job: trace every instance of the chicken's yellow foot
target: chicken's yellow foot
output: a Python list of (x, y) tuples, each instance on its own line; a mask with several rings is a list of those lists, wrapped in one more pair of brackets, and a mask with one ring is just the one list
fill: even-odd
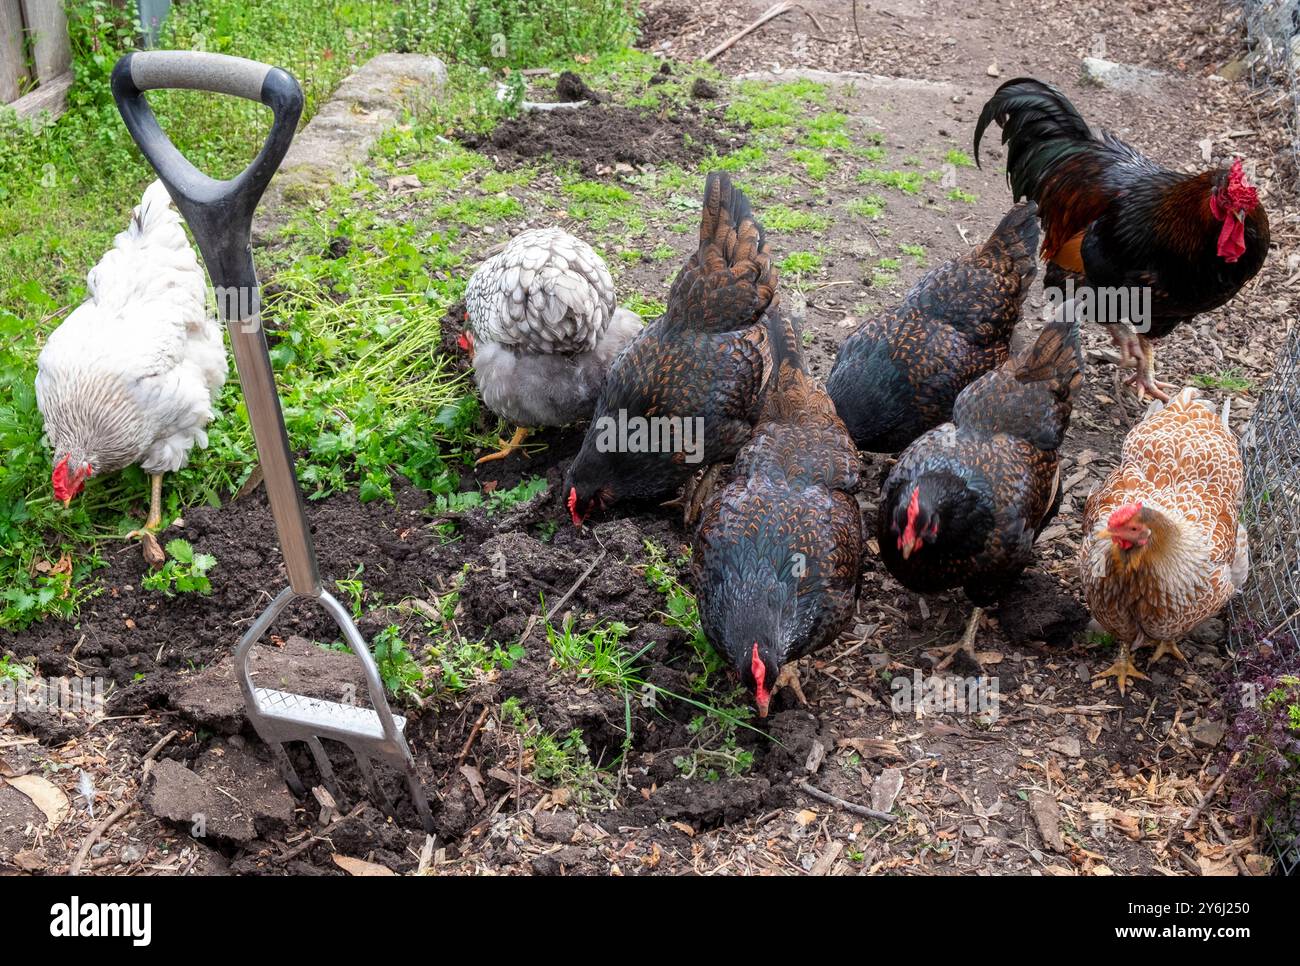
[(1176, 385), (1157, 380), (1155, 376), (1155, 350), (1151, 340), (1138, 336), (1141, 352), (1141, 358), (1134, 374), (1125, 383), (1134, 388), (1139, 402), (1144, 401), (1147, 394), (1163, 402), (1168, 402), (1169, 396), (1165, 390), (1178, 389)]
[(1171, 655), (1179, 661), (1186, 663), (1187, 659), (1180, 649), (1175, 641), (1168, 641), (1162, 640), (1157, 643), (1155, 651), (1149, 662), (1149, 666), (1153, 665), (1160, 660), (1163, 656), (1167, 654)]
[(151, 489), (150, 510), (143, 528), (132, 531), (126, 535), (126, 539), (140, 539), (143, 558), (148, 565), (156, 569), (162, 566), (167, 557), (153, 532), (162, 526), (162, 474), (152, 474), (151, 479)]
[(1138, 671), (1132, 662), (1129, 644), (1123, 644), (1118, 658), (1111, 666), (1095, 675), (1094, 680), (1106, 677), (1115, 677), (1120, 693), (1124, 695), (1130, 678), (1149, 680), (1148, 676)]
[(939, 653), (945, 655), (941, 661), (933, 666), (935, 671), (946, 669), (953, 661), (958, 653), (965, 653), (973, 664), (983, 672), (983, 667), (976, 656), (975, 643), (979, 627), (984, 613), (983, 608), (977, 606), (973, 610), (962, 637), (957, 643), (940, 647), (933, 649)]
[(793, 693), (801, 706), (808, 707), (808, 702), (801, 686), (795, 663), (792, 662), (783, 666), (778, 675), (771, 690), (772, 695), (784, 687), (788, 687)]
[(475, 465), (480, 465), (487, 462), (504, 459), (520, 448), (530, 432), (528, 428), (518, 427), (509, 442), (499, 439), (500, 449), (477, 460)]

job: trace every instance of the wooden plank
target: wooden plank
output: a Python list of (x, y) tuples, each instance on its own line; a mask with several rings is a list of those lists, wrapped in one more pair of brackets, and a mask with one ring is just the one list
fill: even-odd
[(29, 76), (24, 54), (23, 25), (19, 0), (0, 0), (0, 104), (8, 104), (16, 99), (25, 88)]
[(56, 119), (66, 111), (68, 94), (73, 82), (73, 73), (69, 71), (55, 78), (43, 81), (33, 91), (9, 104), (19, 116), (31, 119), (34, 125), (42, 121), (48, 111), (50, 121)]
[(71, 52), (67, 29), (67, 22), (62, 0), (22, 0), (24, 20), (31, 39), (32, 56), (36, 77), (41, 83), (66, 73), (71, 65)]

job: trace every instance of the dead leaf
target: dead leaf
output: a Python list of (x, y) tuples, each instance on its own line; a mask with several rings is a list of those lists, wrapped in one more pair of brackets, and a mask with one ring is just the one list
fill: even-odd
[(70, 809), (69, 799), (64, 792), (55, 785), (39, 775), (29, 774), (6, 778), (6, 782), (27, 797), (45, 814), (49, 830), (54, 830), (67, 815)]
[(802, 827), (806, 827), (817, 820), (818, 816), (816, 812), (807, 809), (803, 809), (797, 813), (795, 817), (796, 823)]
[(675, 821), (671, 823), (673, 827), (689, 837), (693, 838), (696, 833), (695, 829), (691, 826), (681, 821)]
[(837, 748), (849, 748), (855, 751), (864, 758), (902, 758), (903, 756), (894, 741), (882, 738), (853, 737), (839, 739), (836, 744)]
[(335, 853), (331, 856), (335, 864), (352, 876), (362, 877), (396, 876), (395, 872), (387, 867), (352, 857)]
[(419, 177), (412, 174), (391, 177), (387, 179), (386, 184), (388, 191), (393, 193), (406, 192), (417, 190), (424, 187)]

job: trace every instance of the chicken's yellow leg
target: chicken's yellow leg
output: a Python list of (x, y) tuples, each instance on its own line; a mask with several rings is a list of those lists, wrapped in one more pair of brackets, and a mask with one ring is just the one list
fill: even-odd
[(479, 458), (476, 462), (476, 466), (487, 462), (506, 458), (512, 453), (520, 448), (532, 430), (522, 427), (518, 427), (510, 441), (498, 440), (501, 448), (497, 451)]
[(154, 534), (162, 525), (162, 488), (163, 474), (151, 474), (151, 496), (149, 513), (143, 528), (127, 533), (127, 539), (140, 538), (144, 560), (152, 567), (160, 567), (166, 561), (166, 556)]
[(984, 612), (983, 608), (975, 606), (962, 637), (957, 643), (934, 649), (940, 653), (946, 655), (939, 663), (934, 666), (934, 670), (944, 670), (951, 664), (959, 652), (964, 652), (975, 666), (982, 670), (982, 666), (978, 660), (974, 647), (978, 631)]
[(1138, 671), (1132, 662), (1130, 647), (1129, 643), (1122, 643), (1119, 657), (1111, 666), (1094, 676), (1094, 680), (1110, 676), (1115, 677), (1121, 696), (1125, 693), (1129, 678), (1149, 680), (1148, 676)]
[(1166, 640), (1162, 640), (1157, 643), (1155, 651), (1149, 662), (1149, 666), (1154, 664), (1167, 654), (1171, 655), (1179, 661), (1186, 663), (1187, 659), (1183, 654), (1179, 648), (1176, 641)]
[(1169, 397), (1165, 390), (1178, 388), (1175, 384), (1158, 381), (1155, 376), (1155, 349), (1151, 340), (1142, 336), (1137, 336), (1141, 351), (1141, 355), (1136, 372), (1127, 380), (1127, 384), (1134, 387), (1139, 401), (1144, 401), (1146, 393), (1163, 402), (1168, 402)]
[(778, 675), (771, 690), (773, 695), (783, 687), (789, 688), (793, 693), (801, 706), (808, 707), (808, 701), (803, 692), (795, 661), (783, 666)]

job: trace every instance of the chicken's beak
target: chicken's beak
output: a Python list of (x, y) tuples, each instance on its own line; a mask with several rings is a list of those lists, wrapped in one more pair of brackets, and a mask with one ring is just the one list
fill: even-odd
[(68, 496), (63, 499), (62, 502), (65, 508), (65, 510), (70, 508), (70, 505), (72, 501), (72, 497)]
[(900, 548), (902, 556), (905, 561), (909, 559), (911, 555), (917, 547), (918, 541), (914, 540), (909, 541), (905, 541)]
[(1235, 217), (1239, 223), (1244, 223), (1246, 219), (1246, 213), (1244, 209), (1239, 209), (1234, 212)]

